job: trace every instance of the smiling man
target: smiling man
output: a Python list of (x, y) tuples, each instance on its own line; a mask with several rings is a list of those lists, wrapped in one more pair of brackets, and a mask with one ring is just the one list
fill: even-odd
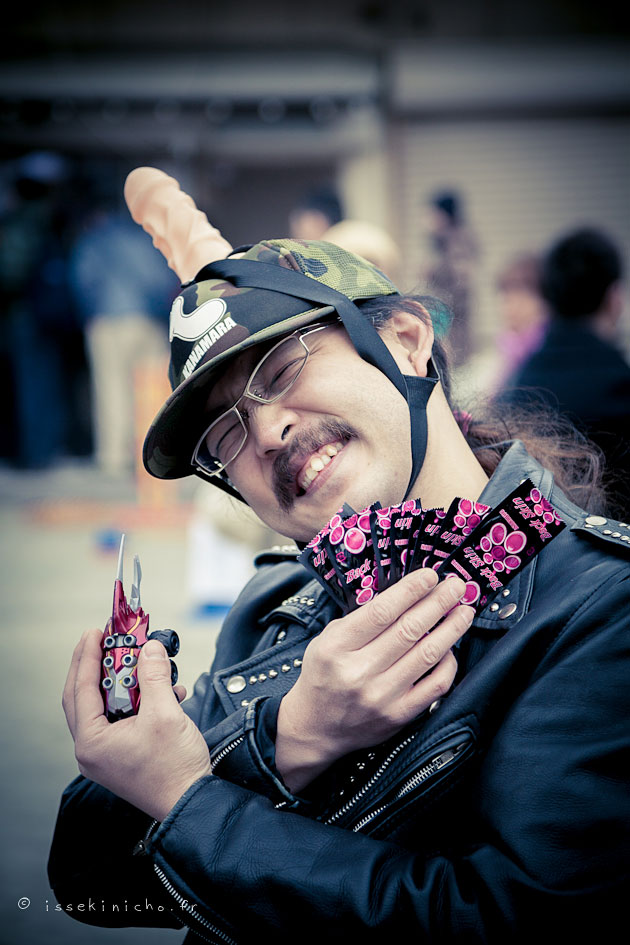
[[(530, 941), (543, 920), (546, 933), (581, 942), (621, 919), (629, 884), (628, 696), (629, 528), (572, 502), (600, 500), (594, 455), (584, 442), (527, 431), (528, 448), (507, 428), (507, 415), (495, 426), (452, 412), (444, 347), (449, 315), (436, 299), (403, 297), (383, 274), (363, 260), (328, 243), (270, 240), (205, 268), (182, 291), (172, 310), (172, 393), (147, 435), (144, 451), (146, 469), (161, 479), (197, 475), (250, 505), (267, 524), (302, 545), (346, 502), (356, 508), (420, 497), (425, 508), (446, 506), (458, 495), (496, 506), (527, 476), (569, 526), (483, 610), (459, 605), (465, 585), (420, 568), (346, 616), (296, 560), (297, 549), (288, 546), (259, 557), (257, 575), (244, 590), (221, 630), (214, 662), (182, 707), (182, 689), (171, 689), (169, 662), (159, 642), (145, 644), (137, 666), (142, 698), (138, 716), (109, 725), (99, 689), (101, 631), (86, 632), (74, 652), (63, 698), (81, 774), (64, 793), (49, 864), (50, 880), (61, 905), (97, 896), (104, 908), (76, 918), (102, 925), (188, 925), (191, 942), (295, 941), (298, 937), (385, 942), (408, 936), (421, 943)], [(121, 906), (133, 898), (145, 904), (132, 914)]]

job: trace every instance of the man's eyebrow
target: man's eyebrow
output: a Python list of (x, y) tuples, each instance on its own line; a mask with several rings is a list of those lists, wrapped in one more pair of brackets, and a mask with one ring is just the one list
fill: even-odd
[[(222, 413), (232, 408), (241, 396), (253, 371), (264, 356), (276, 343), (276, 338), (266, 343), (261, 343), (252, 347), (244, 352), (233, 361), (227, 365), (213, 386), (211, 395), (216, 394), (220, 399), (217, 405), (211, 408), (206, 401), (207, 416), (211, 418), (210, 423)], [(234, 395), (221, 397), (220, 389), (230, 383), (230, 377), (234, 375), (238, 360), (240, 360), (240, 383), (235, 389)]]
[(234, 404), (234, 399), (228, 402), (227, 398), (223, 398), (211, 405), (207, 400), (205, 413), (209, 423), (214, 421), (216, 419), (223, 413), (230, 409)]
[[(242, 384), (236, 388), (234, 394), (228, 395), (225, 391), (226, 386), (230, 383), (230, 375), (234, 376), (234, 372), (235, 364), (228, 364), (215, 383), (211, 393), (206, 404), (206, 411), (209, 418), (211, 418), (211, 422), (223, 413), (233, 407), (235, 403), (244, 389), (252, 370), (257, 362), (252, 362), (251, 367), (245, 367), (245, 371), (241, 371), (242, 379)], [(211, 407), (209, 401), (214, 394), (217, 398), (217, 402)]]

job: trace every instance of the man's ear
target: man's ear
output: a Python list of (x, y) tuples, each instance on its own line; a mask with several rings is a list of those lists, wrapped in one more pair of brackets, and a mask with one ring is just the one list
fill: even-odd
[(431, 356), (434, 337), (431, 319), (429, 314), (420, 303), (414, 303), (421, 311), (418, 315), (405, 311), (398, 311), (391, 317), (381, 331), (381, 335), (403, 374), (409, 374), (426, 378), (428, 370), (428, 362)]

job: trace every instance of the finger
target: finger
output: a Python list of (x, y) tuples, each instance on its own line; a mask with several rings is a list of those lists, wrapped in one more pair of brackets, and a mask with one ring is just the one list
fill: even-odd
[(405, 724), (423, 712), (438, 700), (443, 698), (452, 687), (457, 671), (458, 666), (457, 661), (452, 651), (448, 651), (436, 666), (413, 686), (400, 701), (400, 710)]
[(74, 694), (75, 728), (76, 737), (80, 738), (83, 730), (92, 725), (99, 717), (105, 723), (104, 705), (100, 683), (101, 677), (102, 653), (102, 631), (95, 629), (86, 632), (83, 639), (83, 645), (75, 677)]
[(173, 687), (174, 693), (177, 699), (180, 704), (186, 699), (187, 693), (186, 687), (178, 684)]
[(164, 647), (158, 640), (148, 640), (141, 649), (137, 663), (138, 679), (141, 695), (139, 714), (157, 710), (170, 709), (179, 704), (171, 683), (171, 663)]
[(438, 580), (436, 572), (432, 569), (424, 568), (411, 573), (374, 597), (370, 602), (343, 618), (344, 628), (351, 649), (359, 649), (378, 637), (404, 613), (431, 592)]
[(76, 676), (87, 631), (81, 637), (74, 649), (72, 656), (70, 665), (64, 686), (62, 697), (62, 705), (70, 732), (73, 738), (75, 737), (75, 717), (74, 694)]
[(369, 656), (374, 670), (378, 672), (384, 672), (408, 652), (438, 624), (453, 608), (460, 610), (456, 605), (466, 591), (465, 583), (459, 578), (452, 578), (439, 584), (420, 600), (416, 602), (395, 620), (390, 627), (371, 643)]
[(386, 675), (392, 685), (403, 693), (415, 686), (441, 663), (454, 645), (470, 627), (475, 615), (475, 609), (466, 605), (453, 608), (439, 625), (419, 641), (396, 663)]

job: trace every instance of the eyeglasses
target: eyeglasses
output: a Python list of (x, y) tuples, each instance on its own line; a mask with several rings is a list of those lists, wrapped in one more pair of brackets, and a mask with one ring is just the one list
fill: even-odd
[(243, 392), (231, 408), (225, 411), (205, 429), (193, 452), (192, 463), (211, 476), (218, 476), (238, 456), (246, 442), (248, 434), (246, 419), (237, 406), (245, 397), (261, 404), (272, 404), (285, 395), (298, 379), (311, 352), (305, 340), (310, 335), (333, 326), (329, 324), (320, 324), (306, 329), (301, 329), (284, 338), (267, 351), (250, 375)]

